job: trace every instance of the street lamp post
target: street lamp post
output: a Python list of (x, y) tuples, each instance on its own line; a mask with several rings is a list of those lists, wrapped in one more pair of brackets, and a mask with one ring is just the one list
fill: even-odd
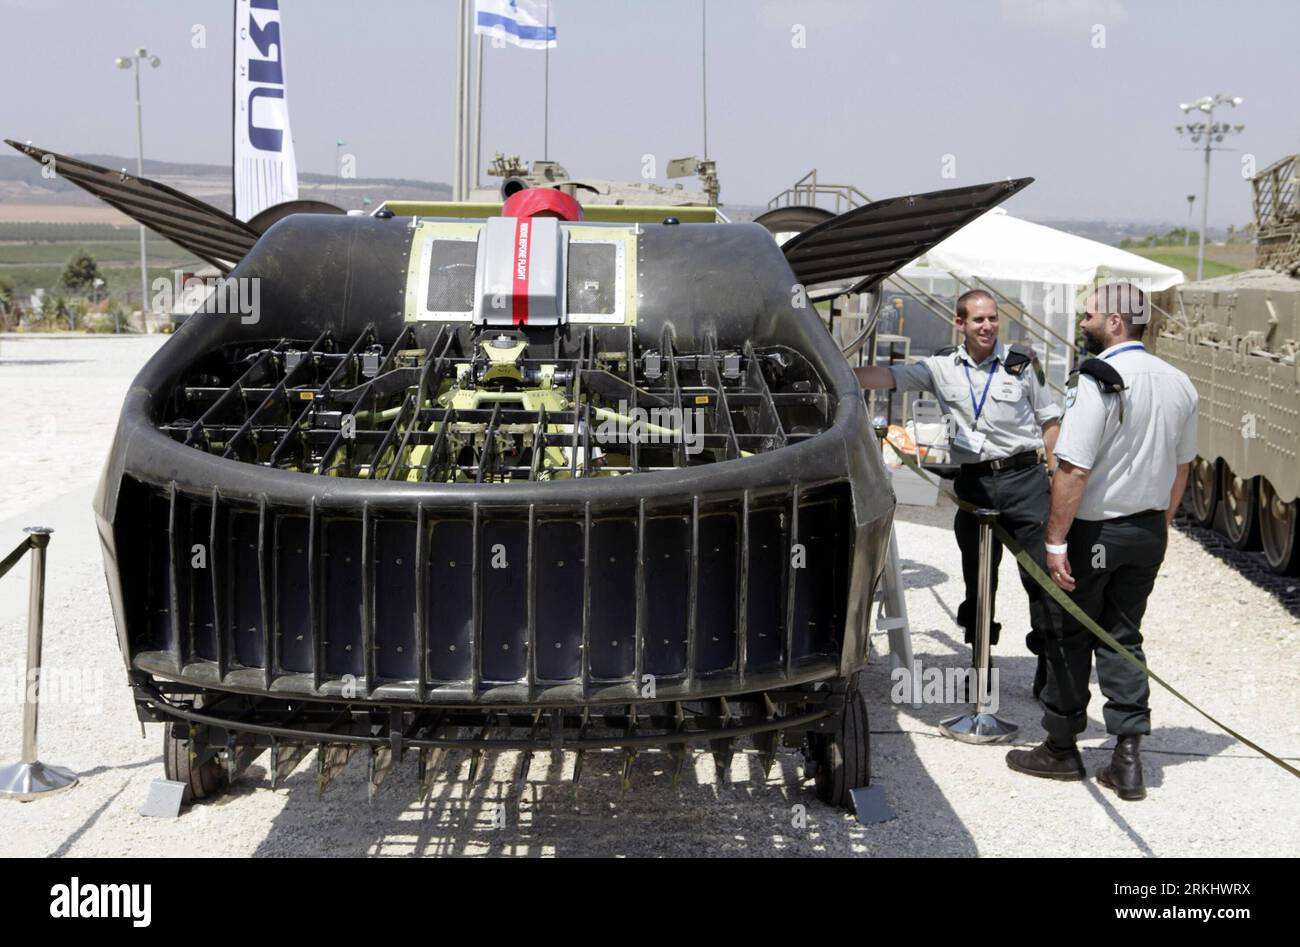
[(1185, 114), (1195, 110), (1205, 113), (1205, 120), (1176, 126), (1178, 134), (1188, 136), (1193, 144), (1199, 144), (1204, 138), (1204, 173), (1202, 203), (1202, 218), (1200, 231), (1197, 267), (1197, 281), (1202, 280), (1204, 273), (1204, 257), (1206, 233), (1208, 222), (1208, 198), (1212, 144), (1223, 141), (1226, 135), (1243, 131), (1245, 126), (1214, 122), (1213, 115), (1214, 109), (1220, 105), (1239, 106), (1244, 100), (1240, 97), (1219, 94), (1214, 96), (1205, 96), (1191, 103), (1180, 103), (1179, 107)]
[[(137, 117), (137, 176), (143, 178), (143, 158), (142, 113), (140, 86), (140, 63), (146, 62), (155, 69), (162, 62), (158, 56), (149, 56), (145, 48), (138, 48), (132, 56), (116, 58), (115, 63), (119, 69), (134, 69), (136, 117)], [(148, 291), (146, 238), (146, 227), (140, 224), (140, 248), (142, 299), (141, 308), (142, 320), (146, 320), (149, 296)], [(147, 320), (142, 327), (147, 330)]]

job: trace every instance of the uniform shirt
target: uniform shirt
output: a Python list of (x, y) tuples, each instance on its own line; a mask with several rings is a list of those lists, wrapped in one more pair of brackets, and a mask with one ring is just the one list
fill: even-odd
[[(1177, 464), (1189, 463), (1197, 454), (1197, 393), (1187, 375), (1146, 351), (1142, 343), (1130, 341), (1111, 346), (1100, 355), (1120, 373), (1126, 389), (1107, 395), (1093, 377), (1080, 376), (1067, 405), (1055, 449), (1056, 458), (1090, 471), (1076, 518), (1102, 520), (1168, 507)], [(1123, 402), (1123, 421), (1120, 417), (1120, 398)]]
[[(916, 363), (890, 367), (898, 392), (929, 391), (937, 397), (945, 414), (952, 418), (959, 429), (985, 435), (982, 449), (976, 453), (952, 443), (950, 452), (953, 463), (963, 464), (1000, 459), (1043, 447), (1041, 425), (1062, 416), (1062, 410), (1044, 384), (1039, 383), (1034, 365), (1027, 365), (1019, 375), (1010, 375), (1002, 366), (1007, 351), (999, 340), (990, 356), (976, 364), (963, 346), (948, 355), (932, 355)], [(975, 409), (983, 397), (983, 406), (976, 421)]]

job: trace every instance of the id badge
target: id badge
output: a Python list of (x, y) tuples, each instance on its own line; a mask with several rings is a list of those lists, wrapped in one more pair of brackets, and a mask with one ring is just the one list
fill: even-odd
[(964, 428), (958, 428), (953, 439), (953, 445), (976, 455), (980, 455), (986, 439), (986, 434), (976, 431), (969, 431)]

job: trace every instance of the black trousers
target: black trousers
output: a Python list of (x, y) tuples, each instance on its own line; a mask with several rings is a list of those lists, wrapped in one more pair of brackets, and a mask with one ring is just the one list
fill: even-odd
[[(1089, 617), (1109, 632), (1129, 653), (1145, 663), (1140, 626), (1168, 542), (1164, 511), (1154, 511), (1130, 517), (1100, 521), (1075, 520), (1068, 535), (1068, 559), (1077, 586), (1071, 597)], [(1047, 679), (1041, 698), (1045, 709), (1043, 725), (1051, 742), (1059, 746), (1071, 744), (1086, 727), (1091, 663), (1094, 652), (1100, 688), (1106, 700), (1102, 713), (1108, 733), (1121, 736), (1150, 734), (1149, 685), (1146, 675), (1078, 623), (1054, 601), (1049, 600), (1051, 621), (1046, 638)]]
[[(953, 486), (958, 497), (979, 506), (999, 510), (998, 521), (1041, 567), (1045, 562), (1045, 530), (1050, 507), (1050, 484), (1044, 468), (1038, 464), (1013, 470), (976, 475), (961, 471)], [(965, 597), (958, 610), (958, 623), (964, 627), (966, 643), (974, 644), (976, 630), (979, 558), (979, 527), (977, 517), (959, 509), (954, 520), (954, 529), (961, 552)], [(1049, 623), (1047, 608), (1048, 595), (1020, 568), (1021, 581), (1028, 597), (1031, 629), (1025, 640), (1030, 651), (1038, 656), (1043, 653), (1043, 635)], [(995, 539), (993, 546), (991, 595), (992, 599), (991, 618), (995, 615), (998, 570), (1004, 547)], [(998, 643), (1000, 624), (991, 622), (990, 644)]]

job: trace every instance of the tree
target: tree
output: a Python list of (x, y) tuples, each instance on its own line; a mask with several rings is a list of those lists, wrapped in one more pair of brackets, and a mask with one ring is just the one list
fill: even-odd
[(78, 293), (88, 292), (92, 287), (96, 279), (101, 279), (102, 275), (93, 257), (84, 249), (80, 249), (69, 259), (62, 276), (62, 285), (71, 292)]
[(0, 274), (0, 327), (7, 327), (9, 323), (9, 316), (15, 311), (14, 288), (12, 281)]

